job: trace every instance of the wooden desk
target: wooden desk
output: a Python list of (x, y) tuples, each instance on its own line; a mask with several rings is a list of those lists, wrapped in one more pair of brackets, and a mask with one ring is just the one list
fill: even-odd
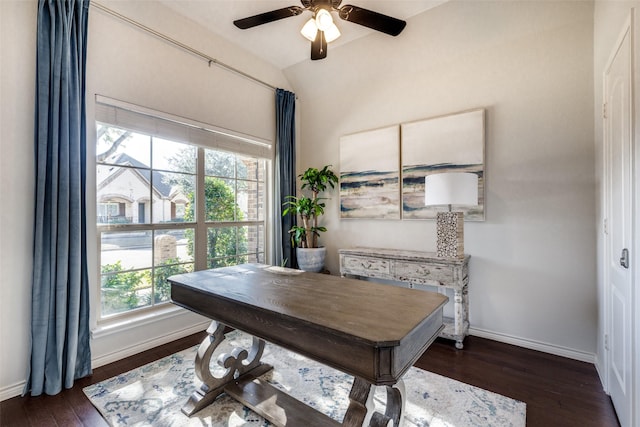
[(452, 259), (437, 257), (435, 253), (392, 249), (388, 249), (358, 247), (349, 249), (339, 249), (340, 272), (343, 277), (364, 277), (382, 279), (400, 283), (409, 288), (431, 291), (435, 288), (445, 288), (452, 289), (454, 293), (454, 311), (453, 318), (444, 318), (445, 327), (440, 336), (456, 341), (456, 348), (463, 349), (463, 342), (469, 331), (468, 266), (470, 256), (466, 255), (463, 259)]
[[(213, 319), (208, 336), (201, 345), (196, 356), (196, 374), (204, 385), (190, 397), (182, 412), (191, 415), (209, 404), (224, 391), (279, 426), (364, 426), (398, 426), (402, 417), (404, 395), (401, 377), (434, 340), (443, 327), (442, 309), (448, 298), (437, 293), (422, 292), (322, 274), (256, 264), (243, 265), (170, 276), (172, 302)], [(341, 424), (255, 378), (272, 368), (259, 362), (264, 345), (263, 339), (355, 376), (348, 410)], [(228, 368), (223, 377), (214, 377), (209, 368), (209, 363), (215, 349), (224, 337), (224, 324), (255, 336), (251, 350), (236, 349), (218, 364)], [(387, 405), (384, 414), (373, 411), (372, 386), (387, 386)]]

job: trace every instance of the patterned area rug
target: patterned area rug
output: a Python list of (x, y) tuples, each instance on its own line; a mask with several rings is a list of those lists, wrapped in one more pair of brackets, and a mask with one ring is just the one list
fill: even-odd
[[(271, 424), (241, 404), (224, 394), (213, 403), (190, 418), (182, 414), (180, 409), (194, 390), (194, 360), (197, 347), (193, 347), (102, 382), (86, 387), (83, 391), (111, 426), (158, 426), (163, 427), (196, 426), (227, 427), (270, 426)], [(406, 390), (406, 411), (404, 426), (415, 427), (525, 426), (526, 410), (525, 403), (413, 367), (403, 376)], [(267, 344), (262, 360), (276, 367), (261, 378), (336, 420), (342, 420), (347, 408), (349, 393), (353, 378), (347, 375), (271, 344)], [(249, 349), (251, 341), (248, 336), (237, 331), (229, 334), (215, 352), (229, 352), (231, 347), (240, 346)], [(384, 405), (385, 393), (376, 393), (376, 404)]]

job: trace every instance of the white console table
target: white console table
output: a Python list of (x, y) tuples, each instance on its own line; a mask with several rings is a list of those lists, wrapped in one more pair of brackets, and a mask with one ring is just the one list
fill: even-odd
[(458, 259), (438, 258), (435, 253), (414, 251), (358, 247), (339, 250), (341, 276), (364, 277), (388, 280), (406, 287), (424, 290), (433, 290), (433, 287), (442, 288), (448, 288), (454, 291), (454, 318), (445, 318), (445, 328), (439, 336), (457, 341), (455, 347), (462, 350), (464, 338), (468, 335), (469, 326), (468, 315), (469, 311), (468, 296), (468, 264), (470, 256), (465, 254), (464, 259)]

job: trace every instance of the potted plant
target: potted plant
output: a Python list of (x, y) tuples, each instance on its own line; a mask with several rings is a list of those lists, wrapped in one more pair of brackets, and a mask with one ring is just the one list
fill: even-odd
[(318, 246), (319, 232), (326, 232), (326, 227), (318, 225), (318, 218), (324, 214), (325, 198), (320, 198), (319, 194), (325, 191), (328, 185), (334, 189), (339, 177), (330, 169), (331, 165), (326, 165), (321, 170), (314, 168), (309, 168), (302, 174), (298, 175), (302, 183), (301, 190), (307, 190), (310, 196), (304, 194), (298, 197), (289, 195), (283, 205), (283, 215), (298, 215), (302, 224), (294, 226), (289, 230), (292, 240), (296, 247), (296, 254), (299, 268), (305, 271), (318, 272), (323, 271), (326, 248)]

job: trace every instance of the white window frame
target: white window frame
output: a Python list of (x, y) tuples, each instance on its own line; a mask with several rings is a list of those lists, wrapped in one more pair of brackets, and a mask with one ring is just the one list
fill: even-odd
[[(198, 147), (198, 169), (196, 177), (203, 189), (204, 175), (204, 149), (207, 148), (265, 160), (265, 194), (263, 218), (259, 221), (230, 222), (226, 225), (253, 225), (260, 223), (264, 230), (264, 260), (269, 264), (271, 257), (271, 247), (272, 231), (269, 227), (273, 194), (273, 188), (271, 180), (273, 157), (273, 145), (271, 141), (150, 109), (99, 95), (96, 95), (95, 114), (95, 123), (101, 123), (160, 138), (188, 143)], [(96, 319), (97, 327), (93, 332), (94, 336), (111, 333), (113, 327), (123, 329), (137, 322), (149, 322), (149, 316), (172, 316), (178, 308), (169, 304), (163, 304), (137, 309), (103, 318), (101, 312), (101, 260), (100, 240), (102, 231), (120, 231), (123, 226), (111, 225), (97, 227), (97, 275), (95, 289), (97, 295), (94, 299), (98, 306)], [(197, 235), (211, 226), (225, 225), (225, 223), (202, 222), (202, 218), (196, 218), (195, 223), (187, 223), (139, 224), (146, 230), (174, 228), (194, 228)], [(207, 269), (207, 261), (205, 257), (194, 257), (194, 270)], [(196, 239), (196, 252), (204, 246), (206, 255), (206, 239)], [(130, 230), (131, 225), (125, 227)]]

